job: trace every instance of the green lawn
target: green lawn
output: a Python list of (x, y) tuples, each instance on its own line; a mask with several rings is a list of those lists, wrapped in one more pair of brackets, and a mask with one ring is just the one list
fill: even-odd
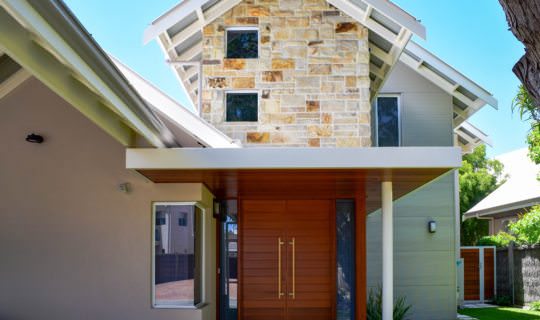
[(473, 309), (475, 308), (459, 310), (459, 313), (465, 315), (469, 316), (474, 317), (480, 320), (540, 320), (540, 312), (529, 311), (516, 308), (502, 307), (497, 308), (483, 308)]

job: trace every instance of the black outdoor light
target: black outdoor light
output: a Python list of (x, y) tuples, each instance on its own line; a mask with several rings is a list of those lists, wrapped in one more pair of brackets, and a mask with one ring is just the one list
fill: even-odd
[(27, 136), (25, 140), (28, 142), (32, 143), (36, 143), (40, 144), (44, 142), (44, 140), (43, 136), (33, 133), (32, 133), (28, 135)]
[(435, 233), (437, 228), (436, 221), (432, 220), (428, 222), (428, 231), (431, 233)]

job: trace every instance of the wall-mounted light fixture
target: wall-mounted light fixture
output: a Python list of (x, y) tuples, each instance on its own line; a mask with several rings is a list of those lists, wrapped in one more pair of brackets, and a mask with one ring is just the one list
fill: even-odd
[(122, 183), (118, 185), (118, 190), (123, 193), (125, 193), (127, 194), (131, 192), (132, 188), (130, 183)]
[(213, 201), (213, 217), (218, 220), (224, 222), (226, 219), (226, 214), (227, 210), (226, 205), (226, 201), (215, 199)]
[(431, 219), (428, 223), (428, 231), (431, 233), (435, 233), (437, 228), (437, 226), (436, 221), (432, 220)]
[(27, 136), (25, 140), (28, 142), (32, 143), (36, 143), (40, 144), (44, 142), (44, 140), (43, 136), (33, 133), (32, 133), (28, 135)]

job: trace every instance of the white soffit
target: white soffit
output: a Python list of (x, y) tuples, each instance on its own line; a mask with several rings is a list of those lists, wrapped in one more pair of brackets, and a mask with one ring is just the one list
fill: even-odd
[(455, 145), (461, 147), (463, 153), (470, 153), (478, 146), (482, 144), (486, 144), (492, 146), (492, 141), (490, 137), (467, 121), (464, 121), (457, 126), (454, 130), (454, 132), (456, 135), (456, 141)]
[(451, 95), (453, 100), (453, 126), (456, 128), (485, 105), (488, 104), (497, 109), (498, 107), (498, 101), (494, 98), (492, 94), (437, 57), (433, 54), (411, 40), (406, 46), (403, 53), (400, 57), (400, 61)]
[[(369, 29), (370, 66), (371, 98), (375, 97), (413, 34), (425, 39), (426, 34), (425, 27), (413, 17), (397, 6), (387, 0), (327, 0), (330, 4), (352, 17)], [(169, 61), (200, 61), (202, 57), (202, 29), (207, 25), (241, 2), (241, 0), (184, 0), (157, 19), (145, 30), (143, 40), (145, 44), (156, 38), (165, 55), (165, 59)], [(171, 67), (195, 106), (198, 102), (198, 76), (199, 70), (197, 66), (188, 66), (171, 63)]]
[(241, 148), (237, 149), (189, 148), (147, 149), (126, 149), (126, 169), (186, 169), (190, 170), (203, 169), (325, 169), (354, 169), (441, 168), (457, 168), (461, 166), (461, 150), (456, 147), (389, 147), (385, 148), (335, 148), (330, 152), (325, 148)]
[(168, 96), (117, 59), (110, 55), (111, 59), (142, 98), (156, 110), (167, 117), (172, 123), (177, 126), (186, 134), (190, 136), (203, 146), (214, 148), (239, 148), (240, 145), (193, 113)]

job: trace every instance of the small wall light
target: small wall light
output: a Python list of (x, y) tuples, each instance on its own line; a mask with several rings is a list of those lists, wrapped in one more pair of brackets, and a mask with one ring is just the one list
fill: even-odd
[(123, 193), (127, 193), (126, 194), (130, 193), (132, 188), (130, 183), (122, 183), (118, 185), (118, 190)]
[(25, 140), (28, 142), (32, 143), (36, 143), (40, 144), (44, 142), (44, 140), (43, 136), (33, 133), (32, 133), (28, 135), (27, 136)]
[(213, 204), (213, 217), (219, 221), (223, 221), (222, 222), (226, 221), (226, 212), (227, 210), (226, 206), (226, 202), (222, 200), (214, 199)]
[(436, 221), (432, 220), (428, 222), (428, 231), (431, 233), (435, 233), (437, 228)]

